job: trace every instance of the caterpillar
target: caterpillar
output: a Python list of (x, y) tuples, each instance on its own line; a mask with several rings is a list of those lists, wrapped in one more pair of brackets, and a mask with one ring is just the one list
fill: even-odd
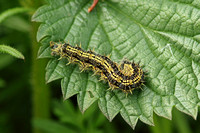
[(98, 54), (91, 50), (87, 51), (83, 50), (80, 46), (72, 46), (68, 43), (56, 42), (50, 41), (51, 52), (52, 50), (51, 55), (54, 56), (60, 56), (60, 58), (66, 58), (69, 60), (69, 64), (74, 62), (79, 64), (82, 70), (85, 70), (89, 68), (93, 69), (93, 70), (95, 74), (99, 74), (101, 77), (101, 79), (108, 81), (110, 88), (108, 89), (119, 89), (126, 93), (126, 94), (131, 93), (132, 95), (132, 91), (137, 88), (141, 88), (141, 87), (145, 81), (144, 80), (145, 75), (143, 70), (140, 68), (139, 64), (134, 63), (127, 60), (123, 60), (121, 64), (118, 64), (110, 59), (108, 56), (105, 56)]

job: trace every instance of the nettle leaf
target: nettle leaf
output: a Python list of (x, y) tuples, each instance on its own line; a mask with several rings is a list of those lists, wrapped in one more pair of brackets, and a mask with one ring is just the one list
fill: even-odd
[[(92, 104), (97, 100), (100, 109), (107, 118), (111, 121), (119, 113), (130, 126), (134, 129), (138, 120), (153, 126), (153, 112), (160, 116), (171, 119), (172, 108), (174, 107), (196, 119), (200, 102), (200, 16), (200, 1), (196, 0), (131, 0), (110, 0), (100, 1), (93, 11), (90, 13), (87, 12), (88, 7), (92, 4), (92, 0), (48, 0), (48, 4), (38, 9), (31, 20), (41, 22), (41, 24), (38, 30), (37, 39), (42, 45), (38, 53), (39, 58), (52, 58), (48, 64), (46, 78), (47, 82), (53, 81), (61, 78), (61, 85), (64, 99), (69, 98), (77, 93), (77, 100), (81, 111), (83, 112)], [(92, 76), (92, 71), (80, 72), (78, 65), (72, 65), (66, 66), (67, 60), (58, 60), (50, 55), (51, 51), (49, 45), (49, 41), (60, 41), (68, 41), (73, 45), (81, 43), (83, 49), (87, 50), (95, 48), (95, 52), (105, 55), (111, 54), (111, 59), (119, 63), (124, 58), (138, 62), (144, 66), (144, 70), (148, 70), (148, 76), (143, 90), (134, 90), (132, 96), (130, 93), (126, 98), (126, 94), (118, 90), (108, 91), (109, 84), (98, 80), (99, 76)]]

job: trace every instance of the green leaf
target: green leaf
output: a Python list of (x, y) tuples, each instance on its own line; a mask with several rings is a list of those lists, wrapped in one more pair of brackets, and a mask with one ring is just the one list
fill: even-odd
[(21, 52), (20, 52), (13, 48), (9, 46), (4, 45), (0, 45), (0, 52), (3, 53), (7, 53), (17, 58), (24, 59), (25, 59)]
[(19, 16), (13, 16), (5, 20), (2, 24), (4, 26), (8, 27), (8, 28), (16, 30), (20, 32), (30, 32), (31, 30), (31, 24), (27, 21), (21, 17)]
[(98, 81), (98, 76), (93, 77), (90, 71), (80, 73), (77, 65), (66, 66), (63, 60), (58, 61), (54, 58), (49, 61), (46, 78), (48, 82), (62, 77), (61, 84), (64, 100), (76, 94), (77, 94), (80, 110), (84, 112), (94, 101), (98, 101), (99, 107), (105, 116), (111, 121), (119, 113), (130, 126), (134, 129), (138, 120), (150, 125), (154, 125), (153, 118), (153, 112), (160, 116), (171, 119), (172, 108), (174, 107), (196, 119), (200, 102), (200, 38), (199, 40), (200, 32), (200, 1), (184, 0), (126, 0), (110, 0), (100, 1), (93, 11), (90, 13), (87, 12), (88, 7), (92, 4), (92, 0), (48, 0), (49, 4), (39, 8), (32, 18), (33, 21), (41, 22), (40, 28), (38, 29), (37, 40), (42, 43), (39, 53), (40, 58), (52, 57), (50, 53), (49, 41), (57, 41), (61, 40), (68, 41), (73, 45), (81, 43), (83, 49), (87, 50), (95, 48), (95, 52), (104, 55), (111, 54), (111, 59), (119, 63), (122, 59), (126, 58), (141, 63), (148, 72), (148, 76), (142, 90), (134, 90), (133, 94), (127, 97), (123, 92), (116, 90), (108, 92), (109, 84)]
[[(77, 107), (74, 107), (74, 106), (70, 100), (68, 100), (63, 102), (64, 101), (58, 102), (59, 101), (54, 101), (54, 115), (58, 117), (60, 122), (67, 124), (65, 125), (70, 125), (72, 128), (71, 124), (72, 125), (76, 128), (73, 129), (76, 129), (76, 132), (84, 132), (93, 130), (93, 132), (92, 133), (95, 131), (96, 133), (98, 130), (102, 132), (105, 132), (105, 128), (102, 128), (102, 126), (106, 126), (104, 125), (109, 123), (106, 122), (108, 122), (105, 118), (97, 109), (97, 104), (93, 104), (84, 114), (84, 116), (78, 109), (77, 111)], [(101, 127), (101, 131), (99, 128), (99, 127)], [(73, 122), (72, 120), (73, 118)]]
[(67, 133), (65, 132), (70, 133), (76, 133), (76, 131), (75, 131), (69, 127), (67, 127), (64, 125), (58, 123), (58, 122), (50, 120), (40, 119), (34, 119), (33, 122), (33, 126), (46, 132), (51, 133)]
[(21, 7), (16, 7), (18, 8), (14, 8), (7, 10), (0, 14), (0, 23), (6, 19), (7, 18), (11, 16), (19, 13), (28, 12), (32, 10), (33, 9)]

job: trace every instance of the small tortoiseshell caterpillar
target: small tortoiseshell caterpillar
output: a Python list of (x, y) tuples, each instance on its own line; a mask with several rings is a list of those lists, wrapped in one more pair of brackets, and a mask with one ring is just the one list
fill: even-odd
[(144, 82), (144, 72), (140, 67), (138, 64), (124, 60), (120, 65), (113, 61), (108, 57), (106, 56), (100, 55), (90, 50), (86, 51), (82, 49), (78, 46), (71, 46), (71, 45), (67, 43), (55, 42), (50, 42), (50, 45), (52, 52), (51, 54), (54, 56), (57, 55), (61, 57), (59, 58), (67, 58), (69, 61), (69, 63), (76, 62), (74, 63), (78, 62), (83, 70), (87, 69), (88, 68), (92, 68), (95, 73), (95, 74), (99, 74), (101, 75), (101, 79), (108, 81), (111, 90), (112, 89), (119, 89), (128, 94), (133, 92), (131, 91), (137, 88), (141, 88)]

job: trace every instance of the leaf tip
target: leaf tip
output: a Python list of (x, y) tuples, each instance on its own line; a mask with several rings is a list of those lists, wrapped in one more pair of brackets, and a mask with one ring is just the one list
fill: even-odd
[(11, 55), (17, 58), (25, 60), (25, 58), (23, 54), (14, 48), (13, 48), (10, 46), (4, 45), (0, 45), (0, 52), (2, 53), (6, 53)]

